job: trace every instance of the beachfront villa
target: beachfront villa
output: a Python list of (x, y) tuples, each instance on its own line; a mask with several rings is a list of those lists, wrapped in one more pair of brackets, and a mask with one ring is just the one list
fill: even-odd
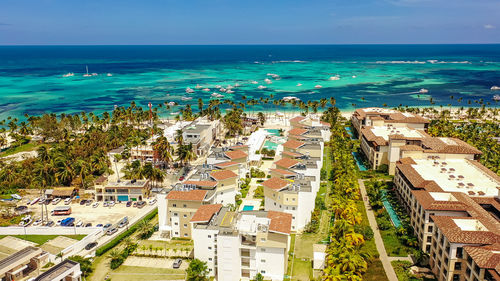
[(146, 200), (151, 194), (151, 187), (148, 180), (123, 180), (118, 181), (110, 181), (103, 183), (106, 185), (96, 184), (94, 187), (94, 195), (96, 201), (112, 201), (116, 202), (139, 201)]
[(288, 253), (290, 246), (290, 236), (292, 220), (292, 216), (286, 213), (273, 211), (245, 211), (237, 213), (219, 205), (206, 205), (199, 208), (190, 221), (193, 226), (194, 257), (208, 263), (209, 276), (214, 276), (218, 281), (251, 280), (260, 272), (266, 280), (283, 280), (287, 269)]

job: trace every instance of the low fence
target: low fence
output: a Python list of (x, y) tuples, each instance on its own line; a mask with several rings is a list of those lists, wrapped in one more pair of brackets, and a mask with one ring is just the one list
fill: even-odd
[(38, 227), (28, 226), (29, 227), (15, 226), (11, 226), (7, 227), (0, 227), (0, 235), (88, 235), (102, 229), (98, 227), (46, 227), (42, 226)]
[(85, 249), (83, 248), (90, 243), (97, 241), (103, 234), (102, 228), (97, 228), (95, 231), (89, 234), (81, 240), (70, 246), (66, 248), (62, 251), (62, 259), (66, 258), (70, 256), (76, 255)]

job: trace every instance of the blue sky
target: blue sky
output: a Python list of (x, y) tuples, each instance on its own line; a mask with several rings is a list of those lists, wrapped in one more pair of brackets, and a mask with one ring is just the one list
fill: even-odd
[(120, 0), (0, 0), (0, 45), (33, 44), (352, 44), (375, 43), (500, 43), (500, 0), (288, 0)]

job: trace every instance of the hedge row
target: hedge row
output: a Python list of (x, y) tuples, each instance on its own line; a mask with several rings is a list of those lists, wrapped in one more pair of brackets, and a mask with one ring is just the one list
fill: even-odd
[[(106, 244), (96, 250), (96, 256), (100, 256), (102, 255), (117, 245), (125, 238), (129, 236), (135, 232), (139, 227), (139, 224), (140, 220), (139, 220), (127, 230), (120, 234), (112, 240)], [(147, 215), (143, 220), (148, 221), (149, 221), (157, 215), (158, 211), (157, 207), (154, 211)]]

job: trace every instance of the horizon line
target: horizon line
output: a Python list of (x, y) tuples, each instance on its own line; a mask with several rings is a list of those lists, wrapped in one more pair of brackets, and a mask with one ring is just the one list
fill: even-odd
[(387, 46), (402, 46), (415, 45), (413, 46), (424, 45), (500, 45), (500, 42), (496, 43), (309, 43), (278, 43), (274, 44), (262, 43), (255, 43), (241, 44), (237, 43), (233, 44), (232, 43), (226, 44), (0, 44), (0, 47), (39, 47), (62, 46), (73, 47), (82, 46), (150, 46), (368, 46), (372, 45)]

